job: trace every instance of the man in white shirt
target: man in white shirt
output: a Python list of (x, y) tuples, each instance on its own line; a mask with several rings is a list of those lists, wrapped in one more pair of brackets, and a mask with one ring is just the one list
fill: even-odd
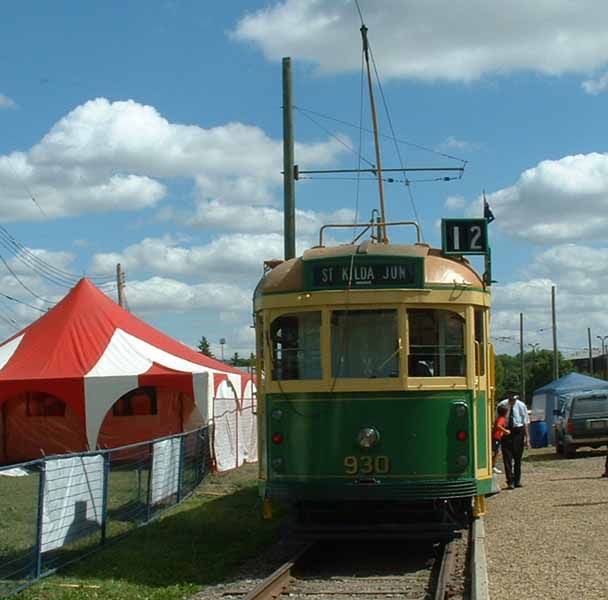
[(521, 480), (521, 465), (524, 449), (524, 447), (528, 447), (529, 433), (529, 417), (527, 407), (519, 398), (518, 394), (510, 394), (508, 398), (500, 402), (498, 406), (503, 405), (508, 407), (507, 420), (507, 428), (511, 433), (502, 437), (501, 444), (507, 485), (510, 490), (518, 487), (522, 487)]

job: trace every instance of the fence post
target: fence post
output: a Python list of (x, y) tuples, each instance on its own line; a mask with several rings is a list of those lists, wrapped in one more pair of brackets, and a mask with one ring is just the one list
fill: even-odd
[(107, 452), (102, 455), (104, 460), (103, 482), (102, 499), (102, 511), (101, 534), (101, 545), (105, 544), (106, 540), (107, 528), (108, 506), (109, 485), (110, 463), (110, 453)]
[(42, 552), (43, 514), (44, 494), (46, 474), (46, 462), (44, 459), (41, 463), (41, 469), (39, 478), (38, 495), (37, 531), (36, 534), (36, 574), (35, 572), (36, 579), (40, 578), (42, 571)]
[(150, 521), (152, 509), (151, 500), (152, 485), (153, 467), (154, 442), (148, 445), (150, 449), (149, 454), (149, 466), (148, 473), (149, 471), (147, 486), (147, 497), (146, 518), (146, 522)]
[(185, 452), (185, 438), (186, 434), (182, 434), (180, 438), (179, 462), (178, 475), (178, 481), (177, 496), (176, 503), (180, 502), (182, 498), (183, 474), (184, 470)]

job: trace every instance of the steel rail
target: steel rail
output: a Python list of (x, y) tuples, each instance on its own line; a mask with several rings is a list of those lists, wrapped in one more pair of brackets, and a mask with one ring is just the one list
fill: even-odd
[(447, 587), (450, 581), (452, 575), (454, 564), (454, 548), (455, 540), (451, 540), (444, 545), (441, 563), (433, 596), (433, 600), (446, 600), (448, 591)]
[(287, 561), (267, 577), (255, 586), (255, 588), (244, 597), (244, 600), (274, 600), (287, 591), (294, 580), (291, 571), (300, 559), (314, 546), (314, 541), (299, 548), (292, 558)]

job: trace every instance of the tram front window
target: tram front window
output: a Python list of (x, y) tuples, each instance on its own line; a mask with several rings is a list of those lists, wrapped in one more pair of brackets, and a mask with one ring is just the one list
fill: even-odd
[(332, 312), (331, 325), (332, 377), (345, 378), (383, 378), (399, 376), (399, 342), (397, 309), (383, 309), (381, 310), (344, 310)]
[(408, 372), (410, 376), (425, 377), (466, 376), (466, 364), (464, 348), (465, 322), (464, 318), (452, 311), (433, 309), (408, 309), (409, 339), (409, 359)]
[(280, 316), (272, 322), (270, 336), (272, 356), (272, 379), (277, 380), (289, 380), (322, 379), (320, 348), (321, 311), (310, 312), (291, 313)]

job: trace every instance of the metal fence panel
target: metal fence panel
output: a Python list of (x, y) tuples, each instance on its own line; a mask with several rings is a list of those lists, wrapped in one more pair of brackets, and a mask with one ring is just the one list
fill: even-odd
[(185, 498), (200, 484), (211, 469), (210, 426), (188, 433), (110, 450), (52, 457), (8, 467), (0, 467), (0, 598), (12, 595), (60, 567), (86, 556), (97, 549), (109, 539), (116, 538), (145, 523)]

